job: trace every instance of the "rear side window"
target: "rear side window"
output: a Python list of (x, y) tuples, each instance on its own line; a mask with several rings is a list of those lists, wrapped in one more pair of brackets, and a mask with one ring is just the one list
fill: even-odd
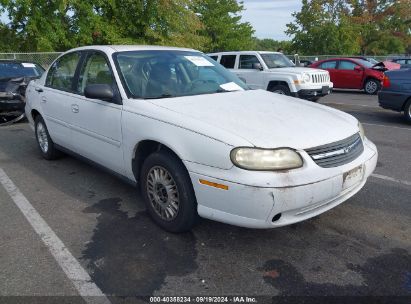
[(65, 91), (73, 91), (73, 82), (77, 66), (80, 59), (80, 53), (74, 52), (75, 53), (70, 53), (63, 56), (56, 61), (51, 67), (46, 80), (46, 86)]
[(224, 66), (224, 67), (229, 69), (233, 69), (235, 65), (236, 55), (222, 55), (221, 57), (220, 64)]
[(239, 69), (252, 69), (254, 63), (260, 63), (258, 59), (255, 55), (240, 55), (240, 58)]
[(337, 64), (337, 62), (335, 61), (326, 61), (328, 62), (324, 62), (319, 65), (319, 68), (322, 69), (335, 69)]
[(215, 61), (217, 61), (218, 57), (219, 56), (208, 56)]
[(358, 65), (354, 63), (349, 61), (340, 61), (338, 69), (341, 70), (354, 70), (355, 66), (356, 66)]

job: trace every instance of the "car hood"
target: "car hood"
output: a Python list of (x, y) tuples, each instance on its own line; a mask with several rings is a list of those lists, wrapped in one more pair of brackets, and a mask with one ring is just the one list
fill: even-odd
[(319, 72), (321, 73), (325, 73), (326, 71), (314, 68), (300, 67), (289, 67), (285, 68), (276, 68), (267, 70), (270, 72), (277, 73), (289, 73), (293, 74), (308, 73), (310, 74)]
[[(226, 134), (230, 133), (248, 141), (252, 145), (264, 148), (287, 147), (298, 149), (303, 149), (323, 145), (349, 137), (358, 131), (357, 120), (352, 116), (326, 106), (316, 104), (306, 101), (261, 90), (242, 91), (164, 99), (153, 100), (149, 101), (158, 106), (181, 114), (180, 125), (189, 128), (190, 126), (184, 125), (187, 117), (202, 122), (204, 126), (209, 125), (214, 137), (218, 136), (218, 132)], [(226, 142), (229, 137), (224, 136), (226, 144), (236, 145), (236, 141)], [(207, 130), (194, 130), (207, 135)]]

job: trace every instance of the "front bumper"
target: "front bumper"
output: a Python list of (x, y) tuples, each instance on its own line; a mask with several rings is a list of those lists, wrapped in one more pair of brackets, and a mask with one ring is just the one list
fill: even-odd
[(311, 99), (315, 99), (331, 94), (333, 88), (328, 86), (323, 86), (322, 88), (318, 89), (302, 89), (295, 93), (292, 93), (294, 97), (311, 100)]
[[(189, 170), (190, 175), (194, 188), (198, 204), (198, 213), (202, 217), (234, 225), (252, 228), (274, 228), (299, 222), (320, 214), (331, 209), (345, 201), (358, 192), (364, 185), (367, 179), (375, 169), (378, 157), (378, 153), (374, 144), (367, 140), (364, 145), (364, 151), (360, 157), (348, 164), (335, 168), (323, 168), (312, 171), (308, 167), (317, 166), (313, 163), (308, 163), (306, 168), (301, 169), (300, 173), (309, 172), (322, 172), (324, 175), (316, 174), (315, 181), (307, 183), (298, 183), (294, 184), (290, 181), (294, 180), (289, 173), (271, 173), (276, 180), (275, 187), (266, 187), (262, 185), (252, 185), (210, 177), (209, 172), (203, 174)], [(219, 189), (199, 183), (199, 179), (203, 179), (228, 186), (228, 190)], [(347, 173), (357, 169), (361, 168), (361, 175), (354, 181), (347, 181)], [(261, 172), (254, 172), (257, 181)], [(272, 220), (280, 214), (282, 216), (277, 220)], [(267, 181), (267, 185), (272, 184)]]

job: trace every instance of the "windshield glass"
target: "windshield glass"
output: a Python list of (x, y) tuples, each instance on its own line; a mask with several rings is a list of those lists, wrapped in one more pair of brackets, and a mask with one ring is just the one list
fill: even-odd
[(42, 67), (36, 64), (32, 63), (9, 62), (0, 62), (0, 78), (7, 78), (30, 77), (39, 77), (43, 74), (44, 70)]
[(376, 64), (380, 62), (375, 59), (371, 57), (368, 57), (367, 60), (373, 64), (375, 65)]
[(354, 61), (355, 61), (363, 66), (367, 68), (372, 68), (375, 64), (372, 63), (368, 61), (361, 59), (354, 59)]
[(274, 68), (294, 67), (295, 66), (286, 56), (282, 54), (272, 53), (260, 53), (261, 56), (269, 69)]
[(152, 50), (148, 51), (131, 51), (115, 53), (113, 57), (120, 72), (123, 84), (133, 98), (162, 98), (216, 93), (232, 91), (246, 90), (247, 86), (235, 75), (230, 72), (210, 58), (198, 52), (161, 50)]

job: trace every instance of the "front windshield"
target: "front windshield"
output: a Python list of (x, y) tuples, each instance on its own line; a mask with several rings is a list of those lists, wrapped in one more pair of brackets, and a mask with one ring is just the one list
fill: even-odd
[(380, 62), (375, 59), (371, 57), (368, 57), (367, 60), (373, 64), (374, 64), (374, 65), (379, 63)]
[(29, 77), (33, 77), (37, 78), (41, 76), (45, 70), (37, 64), (31, 63), (8, 62), (0, 62), (0, 78), (8, 78)]
[(120, 72), (123, 84), (131, 95), (135, 98), (151, 99), (216, 93), (233, 91), (246, 90), (247, 86), (235, 75), (230, 72), (210, 58), (198, 52), (163, 50), (153, 50), (149, 51), (131, 51), (115, 53), (113, 57)]
[(293, 67), (295, 66), (285, 55), (276, 53), (260, 53), (261, 56), (269, 69), (276, 68)]
[(372, 68), (375, 64), (372, 63), (368, 61), (361, 59), (354, 59), (354, 61), (355, 61), (363, 66), (367, 68)]

